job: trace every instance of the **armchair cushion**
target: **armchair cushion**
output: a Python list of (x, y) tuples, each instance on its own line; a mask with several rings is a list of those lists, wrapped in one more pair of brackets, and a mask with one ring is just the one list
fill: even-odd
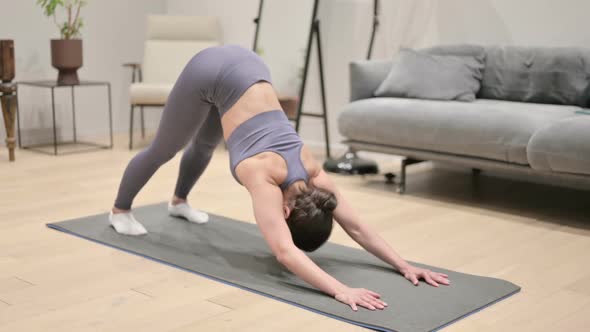
[(183, 68), (195, 54), (206, 48), (218, 45), (220, 44), (216, 42), (204, 41), (179, 41), (149, 40), (145, 42), (143, 70), (143, 82), (160, 84), (165, 83), (173, 84), (178, 78)]
[(173, 86), (172, 84), (161, 84), (139, 83), (133, 83), (130, 88), (130, 97), (132, 105), (164, 105)]
[(145, 43), (143, 66), (143, 82), (154, 84), (172, 84), (176, 81), (182, 70), (192, 57), (203, 49), (221, 44), (221, 31), (218, 17), (196, 16), (150, 15), (147, 22), (147, 39)]

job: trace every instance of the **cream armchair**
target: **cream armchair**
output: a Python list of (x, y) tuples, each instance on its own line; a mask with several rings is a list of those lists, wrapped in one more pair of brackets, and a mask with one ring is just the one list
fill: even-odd
[(129, 63), (122, 65), (132, 69), (132, 83), (130, 87), (130, 114), (129, 149), (133, 149), (134, 112), (136, 107), (140, 108), (142, 138), (145, 138), (144, 107), (160, 107), (164, 106), (175, 81), (188, 61), (197, 53), (203, 49), (221, 44), (221, 33), (218, 19), (214, 17), (151, 15), (147, 17), (147, 38), (145, 42), (143, 64)]

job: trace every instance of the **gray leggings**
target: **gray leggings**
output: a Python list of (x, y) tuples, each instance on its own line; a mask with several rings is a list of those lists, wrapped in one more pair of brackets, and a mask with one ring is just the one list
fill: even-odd
[(130, 209), (134, 198), (159, 167), (171, 159), (188, 143), (181, 160), (179, 173), (174, 194), (184, 200), (211, 160), (213, 152), (223, 136), (220, 117), (230, 108), (251, 85), (259, 81), (270, 81), (270, 75), (267, 68), (257, 55), (249, 50), (233, 45), (225, 45), (204, 50), (199, 53), (187, 64), (173, 88), (164, 108), (156, 136), (150, 146), (136, 155), (129, 163), (123, 175), (115, 202), (115, 207), (121, 209)]

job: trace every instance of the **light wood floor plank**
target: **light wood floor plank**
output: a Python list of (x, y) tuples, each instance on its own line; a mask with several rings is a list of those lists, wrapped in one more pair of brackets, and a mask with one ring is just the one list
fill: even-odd
[[(125, 140), (118, 137), (116, 150), (53, 157), (19, 150), (16, 163), (8, 163), (0, 150), (0, 331), (228, 331), (365, 331), (360, 328), (136, 256), (48, 229), (46, 223), (106, 212), (112, 204), (121, 175), (129, 160), (137, 151), (129, 152), (123, 148)], [(590, 250), (590, 192), (520, 182), (483, 175), (475, 185), (468, 172), (444, 169), (425, 164), (409, 168), (408, 194), (401, 196), (379, 176), (354, 177), (333, 176), (341, 190), (367, 223), (374, 228), (406, 258), (463, 272), (507, 279), (523, 286), (522, 292), (450, 326), (444, 331), (587, 331), (590, 324), (590, 267), (587, 254)], [(250, 196), (231, 177), (227, 152), (220, 146), (204, 175), (190, 195), (192, 204), (209, 212), (253, 223)], [(159, 169), (135, 200), (136, 206), (168, 201), (174, 187), (180, 155)], [(359, 248), (341, 229), (336, 228), (331, 241)], [(395, 158), (384, 158), (380, 165), (383, 170), (396, 170)]]

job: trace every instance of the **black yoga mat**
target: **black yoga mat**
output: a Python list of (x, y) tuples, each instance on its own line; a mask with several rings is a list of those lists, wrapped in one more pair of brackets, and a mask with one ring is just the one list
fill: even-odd
[(167, 215), (166, 205), (164, 203), (136, 208), (134, 214), (146, 227), (149, 234), (137, 237), (120, 235), (109, 226), (107, 213), (46, 225), (52, 228), (132, 253), (281, 301), (327, 316), (378, 331), (434, 331), (518, 292), (520, 288), (512, 283), (502, 280), (459, 273), (420, 264), (416, 265), (448, 274), (452, 282), (451, 286), (435, 288), (422, 283), (417, 288), (385, 264), (364, 251), (330, 243), (309, 255), (320, 267), (347, 285), (354, 287), (364, 287), (380, 293), (389, 306), (384, 311), (372, 311), (361, 308), (357, 312), (305, 284), (279, 264), (267, 247), (256, 225), (212, 215), (208, 224), (196, 225)]

